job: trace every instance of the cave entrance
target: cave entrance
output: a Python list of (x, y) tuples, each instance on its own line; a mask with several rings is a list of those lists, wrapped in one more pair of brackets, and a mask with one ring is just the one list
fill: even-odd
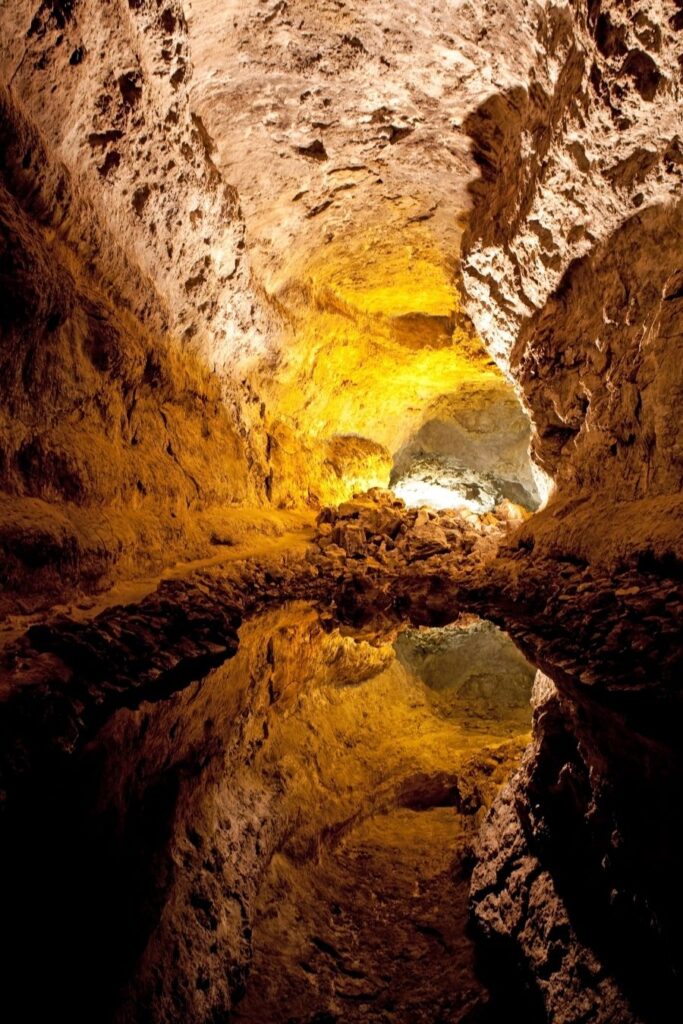
[(427, 408), (421, 425), (395, 454), (389, 485), (408, 505), (463, 509), (481, 514), (493, 510), (504, 498), (531, 511), (537, 510), (541, 500), (534, 468), (530, 458), (531, 424), (515, 393), (502, 376), (499, 382), (488, 381), (484, 387), (477, 382), (466, 383), (454, 393), (440, 397)]

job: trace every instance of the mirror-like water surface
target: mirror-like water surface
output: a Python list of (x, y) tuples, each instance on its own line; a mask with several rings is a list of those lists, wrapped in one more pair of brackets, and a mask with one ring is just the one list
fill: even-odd
[[(530, 731), (529, 697), (533, 673), (506, 635), (476, 618), (442, 629), (395, 631), (375, 642), (342, 633), (308, 603), (289, 604), (243, 623), (237, 656), (168, 699), (117, 712), (90, 745), (64, 808), (52, 809), (63, 830), (51, 833), (51, 856), (35, 885), (44, 886), (54, 905), (45, 910), (46, 929), (67, 918), (83, 943), (72, 956), (87, 984), (78, 992), (96, 1020), (111, 1020), (109, 1006), (119, 1006), (115, 1020), (139, 1019), (140, 1005), (185, 1006), (190, 1019), (215, 1020), (218, 1008), (233, 1005), (234, 1020), (264, 1024), (344, 1021), (451, 1022), (479, 1019), (488, 997), (474, 970), (474, 950), (466, 932), (469, 849), (480, 818), (521, 755)], [(131, 1005), (121, 1008), (119, 990), (130, 992)], [(70, 991), (68, 969), (58, 980)]]

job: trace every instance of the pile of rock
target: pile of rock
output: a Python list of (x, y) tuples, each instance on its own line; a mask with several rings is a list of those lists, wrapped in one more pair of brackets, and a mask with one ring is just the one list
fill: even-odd
[(522, 521), (524, 511), (506, 500), (492, 512), (481, 515), (465, 511), (407, 508), (404, 501), (390, 491), (374, 488), (336, 507), (326, 507), (318, 514), (316, 543), (323, 555), (333, 561), (360, 560), (378, 569), (391, 568), (422, 561), (456, 552), (461, 555), (477, 554), (481, 557), (495, 554), (498, 544), (512, 523)]

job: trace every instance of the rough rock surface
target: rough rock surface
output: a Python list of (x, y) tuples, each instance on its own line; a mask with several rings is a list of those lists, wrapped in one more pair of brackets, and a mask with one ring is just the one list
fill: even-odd
[(678, 870), (671, 858), (681, 826), (679, 811), (683, 774), (678, 738), (681, 666), (680, 622), (683, 596), (679, 575), (659, 566), (613, 569), (551, 558), (532, 560), (517, 553), (502, 559), (472, 596), (496, 622), (507, 624), (522, 649), (555, 681), (540, 692), (534, 719), (534, 741), (521, 772), (494, 810), (483, 832), (472, 890), (472, 909), (479, 927), (518, 967), (535, 975), (552, 1020), (575, 1020), (577, 986), (581, 987), (587, 1020), (629, 1019), (664, 1020), (680, 992), (680, 918), (683, 896)]
[[(432, 383), (421, 403), (450, 393), (439, 351), (453, 337), (467, 358), (468, 314), (533, 413), (536, 457), (564, 492), (599, 488), (610, 501), (674, 492), (681, 472), (675, 436), (680, 367), (676, 364), (680, 169), (679, 135), (680, 17), (676, 4), (540, 3), (477, 5), (460, 1), (424, 11), (406, 0), (388, 12), (380, 5), (284, 3), (244, 5), (117, 3), (87, 11), (81, 3), (33, 5), (19, 0), (3, 7), (2, 81), (8, 245), (26, 253), (4, 271), (17, 300), (10, 308), (4, 360), (11, 387), (4, 413), (3, 486), (12, 497), (38, 497), (50, 505), (10, 501), (5, 519), (25, 523), (11, 558), (33, 532), (78, 576), (116, 559), (140, 540), (155, 558), (186, 535), (201, 544), (191, 513), (227, 500), (301, 502), (385, 479), (389, 457), (409, 439), (395, 424), (423, 425), (400, 386), (378, 414), (384, 367), (405, 363), (406, 379)], [(462, 295), (452, 286), (463, 227)], [(345, 369), (350, 377), (341, 405), (329, 397)], [(432, 352), (422, 366), (413, 362), (416, 345)], [(362, 380), (361, 364), (374, 360), (374, 377)], [(352, 345), (375, 331), (381, 343)], [(368, 408), (385, 428), (372, 433)], [(18, 559), (19, 576), (36, 553)], [(333, 358), (341, 345), (345, 367)]]
[[(457, 494), (476, 511), (491, 511), (503, 497), (534, 510), (540, 502), (539, 486), (544, 491), (543, 480), (537, 481), (529, 459), (530, 423), (514, 393), (505, 382), (499, 387), (462, 384), (455, 393), (443, 396), (426, 411), (422, 426), (395, 456), (390, 482), (393, 489), (399, 491), (406, 483), (423, 481), (443, 487), (442, 505), (451, 507)], [(437, 503), (438, 489), (426, 492), (435, 496), (428, 503)]]
[[(461, 44), (407, 2), (392, 27), (381, 10), (326, 9), (322, 17), (307, 4), (279, 7), (137, 2), (99, 4), (12, 1), (0, 12), (0, 87), (2, 91), (2, 367), (5, 386), (0, 409), (3, 585), (14, 600), (21, 588), (49, 598), (69, 582), (86, 590), (179, 556), (206, 554), (216, 519), (227, 504), (316, 505), (389, 480), (393, 455), (423, 423), (429, 405), (469, 383), (500, 388), (504, 382), (463, 315), (453, 273), (461, 229), (453, 216), (466, 206), (466, 184), (474, 172), (466, 134), (454, 130), (455, 114), (471, 107), (478, 83), (474, 24)], [(297, 141), (299, 132), (321, 133), (319, 107), (329, 108), (340, 157), (332, 168), (321, 141)], [(383, 83), (357, 125), (352, 116), (362, 82), (378, 69)], [(411, 73), (409, 83), (391, 100), (414, 60), (416, 24), (431, 61)], [(310, 94), (296, 128), (285, 111), (308, 83)], [(314, 56), (327, 24), (329, 65)], [(302, 44), (314, 59), (279, 56)], [(389, 31), (396, 63), (382, 54)], [(264, 64), (281, 69), (262, 86)], [(305, 196), (330, 189), (310, 206)]]
[(677, 492), (681, 479), (681, 459), (674, 412), (681, 397), (679, 265), (683, 156), (681, 152), (680, 82), (683, 42), (678, 4), (597, 3), (548, 5), (538, 24), (543, 44), (531, 76), (533, 87), (517, 87), (493, 94), (467, 121), (482, 176), (473, 186), (473, 206), (463, 244), (462, 263), (468, 310), (487, 345), (519, 383), (533, 414), (536, 459), (555, 481), (561, 496), (589, 491), (610, 502)]
[[(497, 390), (506, 381), (483, 362), (456, 282), (460, 241), (470, 200), (467, 188), (477, 173), (464, 123), (486, 93), (526, 78), (535, 60), (538, 7), (521, 3), (511, 19), (506, 4), (476, 4), (469, 0), (425, 7), (411, 0), (391, 4), (296, 0), (218, 5), (209, 0), (193, 0), (188, 6), (189, 36), (195, 67), (190, 96), (216, 144), (215, 163), (239, 191), (245, 219), (247, 244), (259, 279), (290, 325), (277, 358), (278, 381), (273, 394), (272, 369), (257, 373), (259, 391), (269, 394), (269, 432), (275, 438), (360, 434), (383, 446), (393, 457), (430, 418), (428, 407), (470, 385)], [(306, 489), (316, 492), (316, 443), (308, 443), (297, 472)], [(287, 473), (274, 466), (274, 494), (295, 501), (298, 493)], [(321, 496), (322, 501), (343, 499), (355, 489), (389, 483), (386, 472), (355, 480), (345, 495)]]
[[(537, 705), (533, 747), (482, 832), (472, 894), (473, 914), (497, 957), (528, 976), (552, 1021), (662, 1020), (680, 1000), (682, 898), (679, 863), (682, 504), (681, 499), (681, 85), (683, 13), (679, 0), (562, 0), (417, 3), (283, 2), (12, 0), (0, 8), (0, 488), (0, 581), (7, 596), (1, 611), (104, 582), (107, 576), (206, 552), (211, 538), (228, 535), (221, 513), (228, 504), (321, 505), (387, 480), (393, 459), (461, 387), (500, 389), (502, 366), (532, 418), (534, 459), (556, 486), (551, 501), (506, 543), (504, 516), (477, 519), (392, 509), (381, 499), (322, 517), (316, 549), (297, 567), (251, 566), (239, 583), (216, 574), (167, 583), (140, 605), (110, 611), (94, 622), (39, 625), (7, 655), (2, 724), (8, 812), (25, 830), (36, 878), (51, 830), (79, 829), (78, 819), (51, 817), (49, 783), (37, 804), (21, 800), (53, 776), (57, 790), (115, 711), (161, 696), (190, 702), (196, 676), (234, 652), (237, 620), (246, 608), (287, 596), (331, 600), (336, 620), (379, 632), (403, 614), (422, 624), (445, 623), (466, 607), (502, 623), (557, 687)], [(187, 967), (159, 998), (157, 1019), (208, 989)], [(240, 938), (235, 946), (217, 999), (224, 1007), (241, 984), (244, 959)], [(173, 803), (163, 787), (140, 811), (139, 843), (147, 850), (144, 822)], [(220, 927), (234, 937), (243, 925), (237, 899)], [(29, 933), (42, 912), (37, 898), (33, 914), (16, 915)], [(212, 891), (194, 909), (214, 922)], [(144, 913), (157, 915), (154, 886)]]
[(363, 566), (375, 569), (385, 568), (389, 579), (392, 570), (401, 570), (414, 563), (428, 561), (438, 555), (470, 559), (471, 568), (496, 554), (499, 542), (508, 534), (510, 525), (521, 521), (526, 517), (525, 509), (505, 500), (494, 511), (483, 516), (458, 510), (434, 510), (426, 508), (407, 508), (404, 501), (390, 492), (375, 488), (366, 493), (354, 495), (352, 499), (335, 507), (326, 507), (318, 514), (316, 543), (329, 567), (357, 558)]
[[(468, 183), (476, 175), (464, 122), (485, 95), (527, 80), (537, 60), (544, 58), (544, 30), (552, 4), (518, 3), (511, 18), (509, 4), (455, 0), (427, 7), (411, 0), (391, 4), (296, 0), (268, 3), (252, 0), (227, 7), (206, 0), (190, 0), (189, 36), (196, 67), (191, 96), (216, 142), (216, 162), (228, 171), (242, 198), (251, 250), (269, 289), (287, 282), (297, 265), (341, 238), (353, 248), (366, 239), (365, 260), (372, 265), (392, 259), (391, 252), (407, 244), (418, 258), (428, 245), (452, 266), (457, 257), (464, 216), (469, 206)], [(348, 261), (348, 272), (361, 279), (368, 268)], [(254, 174), (254, 162), (269, 166), (267, 178)]]
[[(558, 687), (536, 710), (535, 740), (522, 772), (494, 810), (482, 839), (472, 907), (482, 930), (537, 976), (551, 1020), (574, 1020), (583, 999), (582, 1020), (667, 1019), (666, 1005), (680, 998), (679, 928), (681, 893), (677, 869), (667, 862), (681, 796), (681, 763), (669, 724), (679, 720), (680, 561), (683, 554), (679, 409), (682, 383), (680, 288), (681, 207), (680, 86), (683, 46), (680, 4), (603, 3), (548, 5), (532, 88), (517, 87), (494, 94), (467, 120), (482, 175), (473, 188), (473, 207), (463, 244), (462, 265), (468, 310), (490, 349), (518, 382), (533, 415), (535, 458), (555, 482), (557, 493), (547, 509), (522, 528), (515, 544), (495, 564), (485, 590)], [(632, 1009), (612, 990), (613, 972)]]
[(0, 409), (3, 589), (54, 593), (72, 582), (96, 584), (118, 560), (123, 572), (168, 560), (169, 553), (205, 551), (210, 528), (201, 524), (202, 512), (234, 502), (256, 503), (264, 497), (266, 469), (258, 470), (265, 441), (244, 428), (255, 406), (240, 393), (240, 384), (215, 374), (258, 336), (237, 197), (213, 166), (203, 125), (189, 107), (185, 79), (190, 70), (182, 6), (121, 3), (90, 6), (77, 3), (4, 3), (0, 15), (0, 130), (3, 136), (0, 172), (0, 271), (2, 286), (0, 361), (3, 383)]

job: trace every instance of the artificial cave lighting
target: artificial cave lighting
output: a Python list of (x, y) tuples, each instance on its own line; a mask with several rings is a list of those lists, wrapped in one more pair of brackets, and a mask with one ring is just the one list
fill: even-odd
[(484, 513), (493, 507), (490, 503), (465, 497), (460, 491), (438, 483), (428, 482), (417, 477), (413, 478), (408, 477), (402, 479), (392, 487), (394, 493), (405, 502), (408, 507), (429, 507), (435, 509), (462, 509), (477, 513)]
[[(407, 459), (422, 448), (429, 456), (452, 455), (461, 468), (448, 467), (458, 486), (442, 478), (441, 466), (434, 483), (456, 492), (455, 497), (432, 489), (435, 507), (455, 507), (479, 513), (493, 509), (502, 495), (533, 508), (535, 495), (528, 455), (530, 424), (508, 380), (493, 360), (465, 314), (454, 268), (428, 221), (405, 222), (390, 215), (351, 230), (348, 226), (318, 251), (307, 253), (289, 267), (290, 278), (275, 291), (285, 319), (285, 337), (276, 376), (264, 362), (265, 377), (257, 382), (258, 391), (267, 396), (266, 430), (276, 442), (269, 450), (274, 465), (272, 494), (277, 502), (295, 503), (310, 494), (323, 504), (338, 501), (368, 487), (397, 483), (398, 476), (417, 477), (414, 471), (405, 472)], [(498, 466), (501, 475), (520, 482), (521, 492), (494, 496), (484, 477)]]

